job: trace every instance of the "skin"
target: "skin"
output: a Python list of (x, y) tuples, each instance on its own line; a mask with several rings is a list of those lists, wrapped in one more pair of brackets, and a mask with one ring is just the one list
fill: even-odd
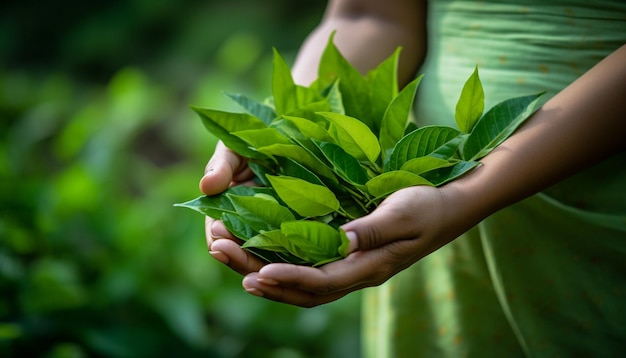
[[(352, 240), (352, 253), (345, 259), (317, 268), (285, 264), (265, 264), (240, 248), (239, 244), (219, 221), (206, 220), (207, 243), (212, 256), (243, 276), (243, 287), (249, 293), (272, 300), (304, 307), (311, 307), (334, 301), (358, 289), (379, 285), (397, 273), (456, 238), (496, 211), (525, 198), (624, 149), (626, 124), (626, 46), (622, 46), (542, 106), (518, 131), (482, 160), (483, 165), (467, 175), (440, 188), (420, 186), (403, 189), (390, 196), (371, 214), (345, 224), (343, 228)], [(354, 64), (363, 72), (375, 66), (399, 45), (404, 45), (401, 81), (408, 81), (424, 57), (424, 2), (404, 1), (385, 2), (385, 6), (373, 1), (331, 1), (323, 21), (304, 44), (294, 68), (294, 76), (301, 84), (312, 80), (310, 69), (315, 67), (330, 30), (337, 29), (337, 45)], [(243, 184), (252, 177), (245, 161), (220, 143), (208, 164), (199, 188), (207, 195), (219, 193), (229, 186)], [(356, 28), (372, 28), (371, 32), (354, 32)], [(372, 37), (359, 43), (361, 33)]]

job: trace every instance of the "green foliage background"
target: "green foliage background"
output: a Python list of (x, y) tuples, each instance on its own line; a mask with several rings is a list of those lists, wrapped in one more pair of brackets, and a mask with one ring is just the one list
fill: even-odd
[(244, 93), (259, 99), (268, 96), (273, 45), (290, 61), (300, 43), (320, 18), (325, 2), (271, 1), (114, 0), (82, 2), (67, 0), (38, 2), (25, 0), (0, 2), (0, 357), (358, 357), (358, 334), (359, 294), (354, 294), (332, 304), (312, 309), (295, 308), (252, 297), (241, 290), (240, 277), (210, 258), (205, 246), (202, 218), (172, 204), (199, 195), (197, 184), (215, 143), (188, 105), (193, 104), (225, 110), (238, 108), (222, 95), (222, 91)]

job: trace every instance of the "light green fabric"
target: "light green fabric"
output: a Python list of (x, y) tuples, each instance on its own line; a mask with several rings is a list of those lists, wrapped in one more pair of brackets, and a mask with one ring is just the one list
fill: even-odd
[[(366, 357), (564, 357), (579, 356), (600, 357), (615, 356), (626, 347), (626, 151), (615, 156), (541, 193), (492, 215), (471, 231), (397, 275), (381, 286), (365, 290), (363, 343)], [(429, 46), (427, 60), (419, 72), (425, 74), (419, 90), (415, 116), (419, 124), (454, 124), (454, 108), (464, 82), (477, 64), (485, 91), (486, 109), (507, 98), (547, 91), (545, 101), (573, 81), (597, 62), (626, 42), (626, 1), (431, 1), (428, 6)]]

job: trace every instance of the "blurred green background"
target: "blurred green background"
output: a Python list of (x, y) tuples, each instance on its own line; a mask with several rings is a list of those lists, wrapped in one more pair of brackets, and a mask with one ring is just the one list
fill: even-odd
[(211, 258), (207, 253), (201, 215), (171, 205), (200, 195), (196, 186), (216, 142), (189, 108), (191, 104), (232, 111), (238, 108), (223, 96), (223, 91), (244, 93), (260, 100), (269, 95), (272, 46), (291, 62), (299, 44), (320, 19), (325, 2), (231, 0), (227, 1), (156, 0), (32, 1), (1, 1), (0, 7), (0, 357), (357, 357), (359, 352), (359, 294), (354, 294), (332, 304), (312, 309), (299, 309), (253, 297), (241, 290), (240, 277)]

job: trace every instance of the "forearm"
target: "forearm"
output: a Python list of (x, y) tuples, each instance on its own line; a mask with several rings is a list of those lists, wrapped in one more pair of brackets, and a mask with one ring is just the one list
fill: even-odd
[(402, 86), (413, 78), (424, 57), (426, 45), (425, 40), (425, 2), (413, 0), (395, 0), (383, 2), (376, 0), (355, 1), (351, 0), (336, 0), (330, 2), (322, 21), (306, 40), (300, 50), (293, 68), (293, 75), (296, 83), (307, 85), (316, 79), (319, 60), (331, 33), (336, 30), (335, 44), (352, 65), (364, 74), (374, 68), (393, 53), (398, 46), (402, 47), (399, 65), (399, 81)]
[(512, 136), (482, 160), (483, 165), (469, 175), (454, 182), (444, 188), (451, 198), (460, 198), (464, 205), (459, 209), (471, 213), (468, 220), (477, 221), (498, 210), (546, 188), (565, 178), (602, 160), (611, 155), (624, 150), (626, 142), (626, 46), (622, 46), (546, 103)]

